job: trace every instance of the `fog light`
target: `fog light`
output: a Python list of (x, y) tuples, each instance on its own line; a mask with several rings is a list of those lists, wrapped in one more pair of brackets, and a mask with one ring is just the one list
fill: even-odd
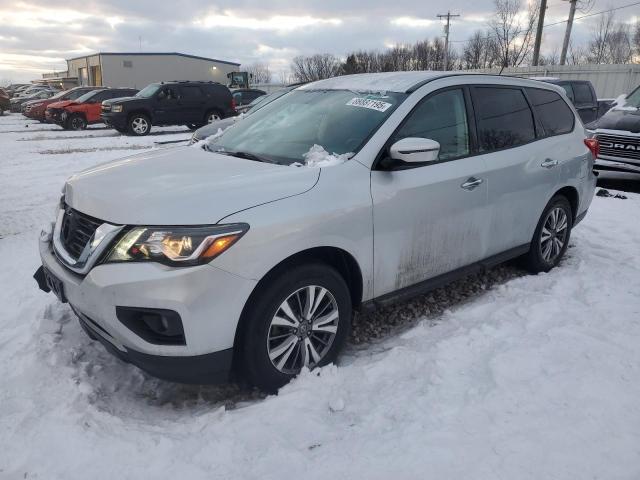
[(116, 309), (116, 315), (119, 321), (129, 329), (149, 343), (160, 345), (186, 345), (183, 326), (180, 316), (177, 312), (170, 310), (133, 307), (122, 307), (118, 306)]

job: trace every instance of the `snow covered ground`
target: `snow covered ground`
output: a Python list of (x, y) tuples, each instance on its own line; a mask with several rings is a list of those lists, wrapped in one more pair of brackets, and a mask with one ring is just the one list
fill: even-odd
[[(277, 395), (266, 398), (235, 386), (192, 387), (160, 382), (117, 360), (85, 336), (69, 308), (38, 290), (31, 276), (39, 264), (37, 242), (40, 224), (49, 220), (65, 177), (78, 170), (146, 148), (171, 148), (153, 142), (188, 138), (189, 132), (174, 127), (145, 138), (122, 137), (100, 127), (72, 134), (50, 126), (26, 123), (18, 114), (0, 118), (0, 479), (206, 479), (219, 478), (266, 479), (300, 478), (365, 479), (639, 479), (640, 471), (640, 195), (628, 194), (628, 200), (596, 197), (585, 221), (575, 229), (566, 261), (552, 273), (529, 277), (512, 268), (501, 268), (383, 312), (398, 326), (375, 340), (352, 342), (340, 364), (300, 376)], [(359, 319), (358, 324), (382, 321), (379, 314)]]

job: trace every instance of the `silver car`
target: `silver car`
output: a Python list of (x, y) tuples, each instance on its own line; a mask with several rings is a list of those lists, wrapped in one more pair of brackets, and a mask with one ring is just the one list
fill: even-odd
[(441, 72), (396, 72), (345, 76), (307, 84), (273, 101), (206, 144), (145, 153), (84, 171), (66, 181), (56, 220), (41, 234), (40, 249), (43, 265), (34, 275), (41, 288), (71, 305), (86, 332), (117, 356), (157, 376), (174, 381), (207, 383), (223, 380), (234, 370), (251, 383), (271, 392), (302, 370), (335, 362), (347, 337), (354, 311), (384, 305), (419, 294), (474, 271), (517, 257), (533, 272), (547, 271), (558, 265), (567, 248), (572, 228), (585, 217), (597, 182), (592, 170), (598, 140), (585, 138), (585, 130), (573, 107), (559, 87), (532, 80)]

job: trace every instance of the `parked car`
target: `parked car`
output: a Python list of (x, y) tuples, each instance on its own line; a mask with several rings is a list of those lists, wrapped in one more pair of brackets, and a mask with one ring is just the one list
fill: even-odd
[(595, 168), (599, 170), (606, 170), (632, 173), (636, 174), (640, 173), (640, 85), (624, 99), (624, 104), (615, 106), (599, 119), (588, 126), (595, 138), (599, 141), (600, 149)]
[(53, 103), (64, 101), (70, 101), (75, 100), (86, 93), (101, 87), (76, 87), (71, 89), (61, 92), (47, 99), (30, 102), (29, 106), (25, 110), (24, 114), (28, 117), (42, 122), (46, 121), (45, 114), (46, 108)]
[(73, 130), (84, 130), (88, 125), (102, 122), (101, 115), (101, 105), (103, 101), (113, 99), (128, 97), (136, 94), (139, 90), (128, 88), (104, 88), (90, 91), (74, 100), (64, 104), (61, 108), (61, 112), (56, 123), (66, 129)]
[(204, 148), (186, 147), (151, 152), (91, 168), (66, 180), (56, 219), (39, 237), (43, 266), (34, 275), (40, 287), (72, 306), (85, 330), (111, 352), (157, 376), (175, 381), (205, 383), (226, 379), (231, 368), (258, 387), (273, 392), (305, 367), (313, 368), (335, 361), (348, 335), (353, 311), (387, 304), (422, 293), (471, 272), (520, 256), (531, 272), (545, 272), (558, 265), (567, 248), (572, 228), (586, 216), (597, 182), (592, 170), (598, 140), (585, 138), (585, 131), (567, 97), (555, 87), (524, 79), (443, 72), (389, 72), (338, 77), (307, 84), (253, 113)]
[(28, 87), (17, 92), (13, 97), (27, 97), (32, 95), (38, 92), (44, 92), (42, 91), (57, 93), (57, 90), (45, 85), (32, 85)]
[(11, 98), (10, 103), (10, 108), (11, 112), (17, 113), (21, 111), (22, 105), (26, 102), (33, 100), (41, 100), (49, 98), (54, 95), (54, 92), (50, 90), (38, 90), (28, 95), (15, 97)]
[(4, 115), (4, 111), (10, 110), (10, 98), (6, 91), (0, 89), (0, 115)]
[(190, 143), (192, 144), (205, 139), (215, 134), (220, 130), (224, 130), (246, 116), (258, 110), (272, 101), (282, 96), (295, 88), (297, 86), (288, 86), (266, 95), (260, 96), (253, 100), (250, 104), (246, 105), (242, 115), (216, 120), (196, 130), (193, 134)]
[(186, 125), (194, 130), (212, 121), (234, 115), (233, 99), (227, 87), (215, 82), (196, 82), (177, 81), (150, 84), (133, 97), (102, 102), (102, 119), (106, 125), (111, 126), (122, 133), (126, 132), (133, 135), (148, 135), (153, 125)]
[(20, 89), (26, 88), (32, 84), (10, 84), (4, 89), (5, 91), (9, 96), (9, 97), (13, 96), (14, 93)]
[(601, 113), (601, 109), (596, 94), (594, 87), (590, 81), (578, 80), (563, 80), (551, 77), (534, 77), (535, 79), (560, 86), (564, 89), (568, 97), (574, 105), (578, 112), (583, 124), (587, 124), (597, 119)]
[(232, 90), (232, 94), (236, 107), (236, 108), (248, 105), (255, 100), (260, 97), (266, 95), (265, 91), (259, 89), (247, 88), (241, 88)]

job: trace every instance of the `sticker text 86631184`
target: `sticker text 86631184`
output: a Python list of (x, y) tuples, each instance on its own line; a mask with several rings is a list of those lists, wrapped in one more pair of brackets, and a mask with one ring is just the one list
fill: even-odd
[(375, 110), (381, 112), (385, 112), (393, 104), (382, 101), (364, 98), (355, 97), (346, 103), (346, 105), (351, 106), (360, 107)]

